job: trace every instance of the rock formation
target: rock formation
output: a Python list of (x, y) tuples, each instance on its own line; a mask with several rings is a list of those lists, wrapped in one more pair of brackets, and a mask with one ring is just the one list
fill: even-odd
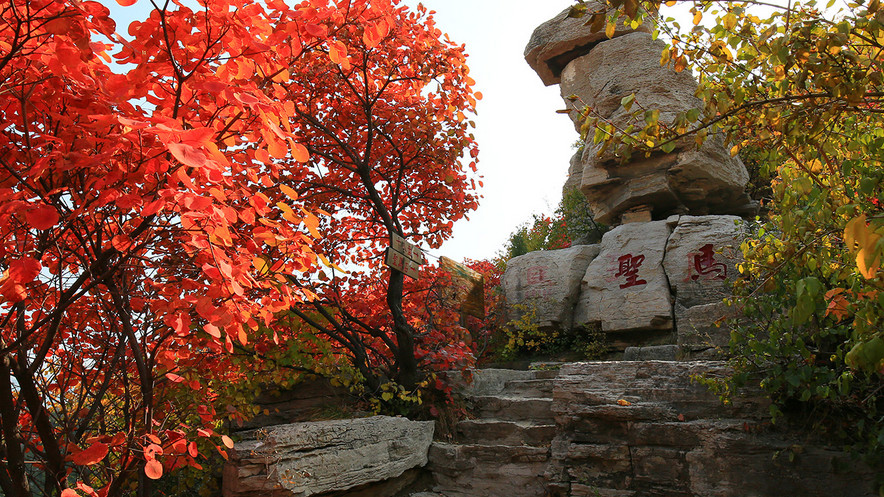
[[(740, 216), (752, 210), (745, 188), (749, 177), (739, 157), (731, 157), (721, 136), (712, 135), (698, 148), (693, 139), (679, 142), (670, 153), (636, 154), (624, 163), (590, 137), (569, 164), (569, 177), (564, 190), (578, 189), (586, 196), (596, 221), (617, 226), (602, 237), (576, 293), (572, 277), (527, 268), (546, 268), (541, 261), (569, 260), (576, 249), (530, 254), (510, 260), (503, 280), (511, 308), (535, 307), (539, 327), (579, 328), (584, 325), (598, 325), (608, 336), (607, 344), (617, 351), (633, 346), (662, 348), (632, 351), (625, 357), (645, 358), (691, 357), (727, 343), (729, 332), (719, 326), (735, 313), (724, 304), (728, 282), (736, 275), (740, 241), (744, 230)], [(651, 37), (647, 23), (634, 30), (619, 24), (612, 38), (591, 31), (583, 19), (568, 18), (568, 9), (536, 29), (525, 51), (527, 61), (546, 85), (558, 84), (578, 129), (582, 126), (584, 109), (589, 108), (592, 116), (623, 130), (645, 124), (621, 104), (625, 97), (634, 96), (634, 108), (658, 111), (660, 123), (672, 123), (678, 114), (702, 107), (695, 93), (698, 85), (689, 71), (677, 72), (659, 61), (666, 44)], [(588, 3), (587, 11), (603, 8), (598, 4)], [(591, 253), (584, 246), (579, 253)]]
[[(678, 114), (700, 107), (701, 103), (694, 94), (698, 85), (689, 71), (676, 72), (670, 67), (660, 65), (660, 56), (666, 44), (651, 37), (647, 23), (635, 30), (619, 25), (611, 40), (602, 32), (593, 33), (583, 20), (567, 18), (567, 9), (558, 16), (537, 28), (526, 49), (526, 60), (547, 85), (559, 83), (562, 95), (579, 130), (584, 109), (589, 108), (592, 116), (623, 130), (631, 126), (644, 127), (643, 115), (636, 118), (633, 112), (638, 109), (659, 111), (659, 123), (671, 124)], [(590, 136), (572, 163), (566, 188), (577, 187), (587, 198), (597, 222), (615, 225), (627, 211), (637, 208), (649, 210), (654, 219), (664, 219), (673, 214), (744, 214), (752, 207), (744, 190), (748, 180), (747, 171), (738, 157), (731, 157), (720, 136), (711, 136), (698, 150), (693, 140), (682, 141), (669, 153), (655, 153), (649, 157), (635, 156), (625, 164), (609, 149), (604, 151)], [(632, 109), (627, 110), (620, 102), (631, 94), (635, 97)], [(590, 1), (588, 11), (602, 7)]]

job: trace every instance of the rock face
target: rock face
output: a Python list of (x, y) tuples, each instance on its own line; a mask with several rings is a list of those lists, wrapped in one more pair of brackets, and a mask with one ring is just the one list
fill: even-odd
[(506, 296), (510, 319), (518, 319), (523, 312), (535, 311), (537, 324), (542, 328), (571, 329), (574, 309), (580, 289), (580, 285), (588, 265), (599, 254), (599, 247), (595, 245), (582, 245), (566, 249), (534, 252), (511, 259), (507, 264), (507, 269), (502, 281)]
[[(749, 202), (744, 193), (748, 175), (742, 162), (728, 153), (720, 136), (712, 136), (698, 151), (692, 141), (681, 142), (672, 153), (655, 155), (649, 158), (635, 157), (623, 165), (610, 148), (600, 155), (601, 146), (588, 139), (581, 160), (583, 167), (580, 188), (589, 200), (597, 221), (609, 224), (616, 221), (621, 213), (637, 205), (652, 205), (657, 219), (679, 212), (716, 213), (742, 208)], [(634, 32), (596, 44), (588, 54), (571, 61), (562, 72), (561, 90), (578, 130), (582, 124), (581, 113), (586, 106), (592, 107), (594, 116), (623, 130), (632, 125), (640, 129), (645, 125), (643, 113), (634, 116), (636, 109), (658, 110), (660, 123), (671, 124), (678, 113), (701, 107), (701, 102), (694, 95), (697, 83), (688, 71), (676, 72), (669, 67), (660, 66), (660, 53), (666, 46), (662, 41), (653, 40), (648, 33)], [(635, 95), (635, 102), (630, 110), (621, 105), (622, 98)]]
[[(660, 122), (671, 122), (677, 113), (699, 107), (701, 103), (694, 95), (698, 85), (689, 71), (676, 72), (670, 68), (660, 65), (661, 52), (666, 46), (661, 40), (653, 40), (649, 33), (634, 32), (596, 44), (586, 55), (573, 59), (562, 71), (560, 87), (561, 93), (566, 102), (571, 95), (579, 97), (569, 105), (575, 111), (570, 114), (573, 118), (581, 112), (585, 105), (591, 105), (594, 114), (624, 129), (633, 122), (631, 111), (627, 111), (621, 104), (621, 98), (635, 94), (634, 110), (641, 108), (660, 111)], [(575, 120), (577, 130), (582, 123)]]
[(727, 346), (729, 333), (726, 327), (718, 326), (726, 319), (734, 316), (734, 309), (726, 306), (722, 301), (730, 294), (729, 283), (738, 273), (737, 264), (743, 260), (739, 247), (744, 233), (744, 222), (736, 216), (682, 216), (669, 239), (663, 264), (675, 297), (675, 316), (678, 332), (678, 344), (684, 348), (694, 351)]
[(575, 324), (599, 322), (604, 332), (623, 332), (647, 330), (671, 330), (673, 322), (669, 284), (663, 269), (663, 262), (666, 246), (671, 230), (670, 221), (656, 221), (648, 223), (633, 223), (620, 226), (605, 234), (601, 243), (601, 252), (589, 266), (583, 279), (580, 298), (575, 313)]
[(236, 443), (231, 461), (224, 469), (224, 497), (263, 495), (277, 497), (304, 497), (336, 491), (343, 491), (373, 483), (394, 479), (411, 469), (425, 465), (434, 430), (433, 421), (421, 422), (383, 416), (369, 418), (316, 422), (274, 426), (250, 433), (252, 437)]
[[(525, 59), (540, 77), (544, 84), (548, 86), (559, 83), (562, 70), (573, 59), (588, 52), (591, 47), (608, 38), (603, 31), (592, 32), (589, 26), (585, 26), (587, 18), (568, 18), (569, 7), (555, 17), (536, 28), (525, 50)], [(629, 28), (618, 22), (614, 33), (615, 37), (636, 31), (651, 32), (652, 26), (646, 22), (636, 30)], [(587, 4), (587, 12), (601, 11), (605, 6), (590, 0)]]
[[(551, 444), (551, 457), (548, 472), (550, 496), (618, 496), (732, 497), (788, 495), (815, 496), (843, 495), (871, 497), (874, 471), (819, 441), (807, 440), (807, 434), (775, 430), (770, 423), (766, 401), (757, 393), (749, 392), (735, 398), (733, 404), (725, 406), (703, 386), (690, 379), (695, 375), (720, 376), (728, 372), (723, 363), (715, 362), (605, 362), (570, 364), (562, 368), (555, 382), (552, 410), (556, 415), (556, 435)], [(776, 451), (784, 452), (777, 459), (771, 457)], [(794, 457), (787, 454), (795, 448)]]

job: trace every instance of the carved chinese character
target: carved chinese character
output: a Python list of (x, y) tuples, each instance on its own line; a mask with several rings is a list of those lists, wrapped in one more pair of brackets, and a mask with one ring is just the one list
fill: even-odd
[[(713, 244), (706, 244), (696, 253), (689, 254), (691, 261), (691, 280), (697, 281), (702, 275), (709, 279), (713, 279), (725, 280), (727, 277), (727, 265), (723, 263), (715, 261), (713, 248)], [(696, 270), (696, 274), (692, 273)]]
[(528, 285), (534, 285), (542, 283), (546, 281), (545, 272), (546, 267), (539, 266), (536, 266), (527, 268), (526, 273), (526, 279)]
[(634, 256), (630, 254), (626, 254), (618, 259), (619, 267), (618, 271), (615, 275), (615, 277), (625, 276), (626, 280), (626, 283), (620, 284), (620, 288), (623, 289), (635, 286), (647, 284), (647, 281), (638, 279), (638, 271), (645, 259), (645, 255), (640, 255)]

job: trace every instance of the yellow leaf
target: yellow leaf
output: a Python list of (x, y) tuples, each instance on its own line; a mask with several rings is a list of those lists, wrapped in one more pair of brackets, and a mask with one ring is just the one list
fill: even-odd
[(664, 3), (668, 7), (672, 7), (676, 5), (676, 0), (670, 0)]
[(614, 21), (608, 21), (607, 25), (606, 26), (605, 33), (608, 38), (612, 38), (614, 37), (616, 25)]
[(732, 13), (728, 13), (730, 14), (725, 15), (722, 20), (722, 24), (724, 28), (730, 31), (736, 26), (737, 22), (737, 17)]
[(630, 406), (632, 403), (624, 399), (619, 399), (617, 402), (618, 405), (623, 406)]
[(868, 236), (868, 231), (865, 213), (848, 222), (845, 228), (844, 237), (848, 250), (853, 251), (857, 249), (857, 245), (861, 246), (865, 246), (865, 241)]
[(671, 56), (669, 47), (665, 47), (661, 53), (660, 65), (662, 66), (667, 64), (669, 61)]
[(856, 258), (857, 266), (860, 272), (866, 279), (870, 279), (874, 278), (876, 273), (880, 266), (880, 255), (875, 253), (875, 248), (877, 243), (881, 237), (874, 233), (870, 233), (861, 249), (858, 253)]

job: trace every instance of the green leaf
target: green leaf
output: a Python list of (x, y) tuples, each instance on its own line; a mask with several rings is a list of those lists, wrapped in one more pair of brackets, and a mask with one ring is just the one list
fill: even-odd
[(877, 337), (867, 342), (856, 344), (848, 353), (846, 357), (846, 362), (851, 368), (869, 372), (873, 372), (881, 360), (884, 359), (884, 341), (880, 337)]
[(631, 108), (635, 100), (635, 95), (634, 93), (629, 95), (622, 98), (621, 100), (621, 104), (624, 108), (625, 110), (629, 111)]

